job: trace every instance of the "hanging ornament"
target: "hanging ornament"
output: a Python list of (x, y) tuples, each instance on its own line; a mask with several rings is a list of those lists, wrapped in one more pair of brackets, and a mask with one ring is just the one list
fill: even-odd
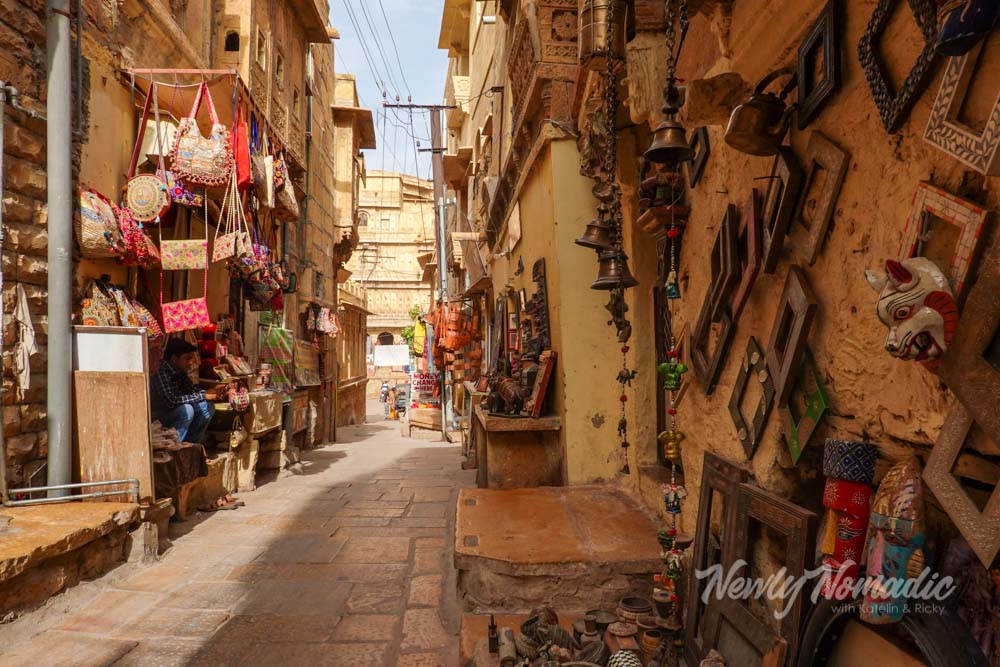
[[(664, 106), (662, 110), (666, 118), (654, 132), (652, 144), (643, 156), (649, 161), (660, 164), (676, 164), (690, 160), (693, 156), (693, 151), (688, 142), (685, 129), (675, 118), (681, 107), (681, 94), (677, 86), (676, 67), (680, 52), (686, 37), (689, 23), (687, 0), (666, 0), (667, 38), (667, 73), (664, 91)], [(677, 32), (681, 33), (679, 43), (677, 39)]]

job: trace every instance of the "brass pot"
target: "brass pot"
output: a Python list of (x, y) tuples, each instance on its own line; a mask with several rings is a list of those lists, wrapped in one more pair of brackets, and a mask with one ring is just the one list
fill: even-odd
[[(739, 151), (756, 156), (769, 156), (777, 154), (790, 125), (791, 115), (796, 106), (786, 106), (784, 99), (797, 83), (797, 79), (790, 68), (783, 68), (770, 73), (760, 81), (747, 101), (733, 109), (725, 135), (726, 143)], [(778, 95), (764, 91), (778, 77), (790, 73), (794, 75)]]
[[(585, 0), (579, 11), (579, 61), (593, 71), (606, 68), (606, 58), (610, 57), (619, 60), (624, 58), (625, 31), (627, 4), (622, 0)], [(614, 4), (613, 25), (608, 26), (608, 13), (612, 4)]]

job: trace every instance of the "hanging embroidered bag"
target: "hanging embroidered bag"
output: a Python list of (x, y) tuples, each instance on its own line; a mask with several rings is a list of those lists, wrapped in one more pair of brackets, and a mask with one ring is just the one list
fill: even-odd
[(276, 193), (282, 191), (288, 183), (288, 171), (287, 162), (284, 156), (284, 151), (274, 157), (274, 189)]
[(156, 245), (146, 232), (144, 226), (134, 218), (131, 209), (122, 206), (119, 210), (119, 228), (122, 234), (124, 251), (120, 261), (127, 266), (151, 267), (160, 262), (160, 255)]
[(118, 257), (124, 252), (124, 243), (119, 226), (119, 214), (117, 206), (95, 190), (84, 188), (79, 192), (79, 215), (74, 225), (81, 256), (88, 259), (104, 259)]
[(274, 158), (269, 153), (269, 143), (265, 133), (263, 137), (255, 115), (251, 113), (251, 168), (256, 196), (261, 206), (269, 209), (274, 207)]
[[(176, 176), (189, 185), (198, 185), (206, 187), (220, 187), (226, 185), (234, 168), (230, 130), (220, 122), (207, 84), (201, 83), (189, 116), (181, 120), (178, 129), (178, 135), (171, 154), (172, 168)], [(203, 100), (207, 106), (212, 124), (211, 135), (207, 138), (202, 136), (197, 123), (197, 116)]]
[[(213, 250), (212, 261), (217, 262), (236, 257), (241, 257), (249, 253), (249, 235), (246, 230), (247, 224), (241, 198), (238, 192), (238, 181), (235, 173), (230, 181), (223, 203), (223, 207), (220, 213), (220, 225), (216, 230), (216, 236), (213, 243)], [(220, 226), (224, 232), (219, 235)]]
[(204, 204), (205, 196), (204, 189), (191, 189), (170, 170), (162, 171), (158, 170), (157, 175), (166, 185), (169, 197), (173, 203), (195, 208), (201, 208)]
[(238, 382), (233, 382), (229, 384), (228, 392), (230, 405), (236, 413), (242, 413), (246, 411), (250, 408), (250, 397), (249, 392), (245, 386), (241, 386)]
[[(150, 222), (157, 221), (169, 210), (171, 199), (164, 181), (156, 174), (136, 174), (151, 106), (154, 110), (156, 122), (159, 123), (159, 115), (156, 84), (152, 83), (147, 94), (139, 127), (139, 131), (131, 159), (123, 195), (123, 206), (130, 210), (133, 218), (140, 222)], [(162, 154), (163, 150), (159, 149), (160, 172), (165, 171)], [(157, 131), (155, 143), (159, 143), (162, 134)]]
[(92, 280), (87, 291), (89, 295), (84, 297), (81, 302), (81, 321), (84, 326), (100, 326), (115, 327), (120, 326), (119, 314), (115, 300), (108, 294), (100, 280)]
[(275, 194), (274, 217), (280, 220), (288, 222), (294, 222), (299, 220), (300, 216), (300, 210), (293, 184), (289, 183)]
[[(208, 283), (207, 254), (207, 237), (202, 248), (203, 258), (202, 262), (203, 270), (203, 297), (168, 303), (164, 303), (163, 296), (164, 277), (161, 269), (160, 275), (160, 294), (161, 312), (165, 333), (173, 333), (205, 327), (211, 324), (211, 320), (206, 300)], [(207, 211), (206, 213), (206, 236), (207, 232)]]
[(200, 270), (206, 268), (208, 243), (207, 239), (165, 240), (161, 242), (161, 260), (164, 270)]
[(237, 98), (237, 112), (233, 135), (235, 170), (237, 177), (237, 186), (240, 193), (249, 189), (253, 186), (253, 177), (251, 169), (251, 162), (249, 140), (249, 130), (239, 98)]

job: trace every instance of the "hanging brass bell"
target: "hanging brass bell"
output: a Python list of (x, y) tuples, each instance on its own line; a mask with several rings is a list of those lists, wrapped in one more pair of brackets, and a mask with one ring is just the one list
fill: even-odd
[(685, 435), (681, 432), (677, 431), (666, 431), (659, 434), (658, 440), (662, 447), (664, 459), (671, 462), (677, 463), (681, 461), (681, 442), (685, 439)]
[(655, 130), (652, 143), (644, 154), (645, 159), (651, 162), (661, 164), (674, 164), (691, 160), (694, 153), (688, 143), (685, 128), (670, 114), (665, 121)]
[(600, 251), (611, 248), (613, 244), (610, 233), (610, 227), (604, 222), (597, 217), (587, 224), (585, 233), (574, 242), (578, 245)]
[(591, 289), (598, 290), (612, 290), (620, 287), (629, 288), (636, 287), (639, 283), (629, 271), (626, 255), (613, 249), (601, 250), (599, 257), (599, 273), (597, 279), (591, 284)]

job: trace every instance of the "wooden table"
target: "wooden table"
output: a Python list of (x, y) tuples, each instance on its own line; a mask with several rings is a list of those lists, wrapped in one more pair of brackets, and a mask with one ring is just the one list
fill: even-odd
[(481, 488), (499, 489), (562, 485), (562, 452), (558, 436), (561, 426), (560, 417), (524, 418), (493, 416), (477, 404), (472, 437), (476, 445), (477, 471), (477, 485)]

